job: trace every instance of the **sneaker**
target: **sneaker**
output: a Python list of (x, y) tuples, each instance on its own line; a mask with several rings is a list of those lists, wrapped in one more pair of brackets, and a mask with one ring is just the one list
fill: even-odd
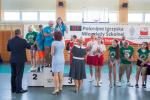
[(102, 80), (101, 79), (99, 83), (102, 84)]
[(95, 87), (101, 87), (101, 84), (96, 82), (95, 83)]
[(99, 87), (103, 86), (101, 85), (103, 84), (99, 84)]
[(37, 72), (41, 72), (41, 67), (38, 67), (37, 70)]
[(90, 76), (89, 82), (91, 82), (95, 80), (91, 77)]
[(114, 88), (116, 85), (116, 83), (114, 83)]
[(117, 84), (118, 87), (121, 87), (122, 85), (121, 81), (120, 83), (119, 81)]
[(99, 85), (102, 86), (102, 82), (99, 82)]
[(35, 69), (37, 68), (32, 66), (30, 70), (32, 72), (36, 72), (37, 69)]
[(109, 87), (112, 88), (113, 87), (112, 84), (109, 84)]
[(134, 86), (137, 88), (139, 88), (139, 85), (137, 84)]
[(142, 88), (146, 88), (146, 85), (144, 84), (143, 83)]
[(44, 66), (42, 66), (41, 69), (42, 73), (44, 70)]
[(127, 82), (127, 86), (129, 87), (133, 87), (133, 85), (129, 82)]

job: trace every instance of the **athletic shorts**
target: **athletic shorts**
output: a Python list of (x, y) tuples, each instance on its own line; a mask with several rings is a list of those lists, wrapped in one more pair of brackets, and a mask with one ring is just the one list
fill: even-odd
[(35, 45), (31, 45), (31, 49), (29, 50), (35, 50), (36, 51), (37, 50), (37, 46)]
[(97, 56), (89, 56), (88, 54), (87, 59), (87, 64), (89, 65), (93, 65), (93, 66), (97, 65)]
[(38, 51), (38, 54), (39, 58), (44, 58), (45, 54), (44, 55), (44, 51)]
[(149, 65), (145, 64), (144, 63), (144, 66), (140, 65), (143, 63), (142, 62), (141, 60), (137, 60), (137, 61), (136, 65), (140, 67), (147, 67)]
[(94, 57), (94, 66), (98, 66), (101, 67), (104, 65), (104, 59), (103, 55), (99, 56), (98, 55)]

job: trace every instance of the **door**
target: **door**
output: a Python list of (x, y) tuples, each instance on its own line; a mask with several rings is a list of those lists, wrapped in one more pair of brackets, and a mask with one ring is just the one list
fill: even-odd
[(0, 53), (2, 58), (4, 62), (8, 62), (9, 60), (10, 55), (8, 51), (7, 50), (7, 44), (9, 39), (14, 36), (13, 31), (8, 31), (10, 30), (7, 31), (3, 30), (5, 31), (0, 31)]

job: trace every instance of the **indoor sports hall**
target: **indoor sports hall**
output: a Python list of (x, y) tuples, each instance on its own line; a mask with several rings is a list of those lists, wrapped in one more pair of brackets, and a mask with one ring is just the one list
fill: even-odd
[(150, 100), (150, 24), (150, 0), (0, 0), (0, 100)]

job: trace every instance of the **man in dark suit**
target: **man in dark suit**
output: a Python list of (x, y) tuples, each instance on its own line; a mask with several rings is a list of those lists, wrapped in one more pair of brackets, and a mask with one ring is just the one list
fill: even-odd
[(15, 37), (9, 40), (7, 45), (7, 49), (11, 54), (10, 60), (11, 66), (11, 89), (12, 93), (23, 93), (27, 92), (27, 90), (23, 90), (22, 87), (22, 81), (24, 69), (25, 62), (27, 61), (26, 53), (26, 49), (30, 49), (31, 48), (29, 44), (27, 43), (25, 39), (22, 38), (22, 35), (20, 29), (16, 29), (15, 32)]

